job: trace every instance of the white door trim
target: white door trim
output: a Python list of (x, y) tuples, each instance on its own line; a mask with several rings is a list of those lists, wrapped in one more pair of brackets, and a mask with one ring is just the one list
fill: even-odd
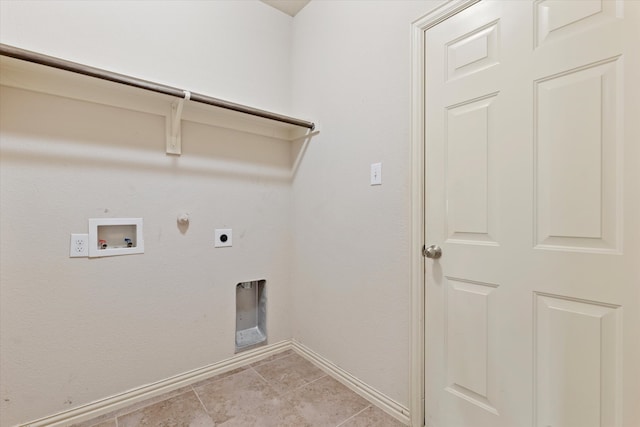
[(412, 136), (412, 194), (411, 199), (412, 207), (411, 290), (411, 342), (410, 427), (423, 427), (425, 418), (424, 408), (425, 388), (424, 376), (425, 314), (425, 306), (424, 259), (422, 255), (422, 248), (424, 244), (424, 232), (425, 216), (424, 212), (425, 168), (424, 156), (425, 114), (424, 103), (425, 83), (425, 51), (424, 32), (481, 0), (450, 0), (412, 23), (412, 62), (411, 93), (412, 113), (411, 120)]

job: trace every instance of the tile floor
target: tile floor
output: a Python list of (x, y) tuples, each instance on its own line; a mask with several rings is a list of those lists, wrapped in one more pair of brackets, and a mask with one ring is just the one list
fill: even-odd
[(264, 427), (277, 426), (306, 427), (402, 427), (402, 423), (385, 413), (326, 374), (304, 358), (289, 350), (257, 362), (183, 388), (84, 423), (78, 424), (73, 427), (131, 427), (142, 426), (165, 427), (246, 427), (257, 426)]

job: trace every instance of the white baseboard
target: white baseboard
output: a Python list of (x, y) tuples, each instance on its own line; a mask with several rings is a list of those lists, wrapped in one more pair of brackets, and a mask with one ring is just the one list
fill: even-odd
[(349, 373), (297, 341), (293, 340), (292, 343), (293, 350), (310, 361), (338, 381), (353, 391), (374, 404), (385, 412), (407, 425), (410, 423), (410, 416), (409, 409), (380, 392), (374, 388), (363, 382)]
[(353, 391), (405, 424), (409, 425), (409, 410), (405, 407), (347, 372), (297, 341), (286, 340), (278, 343), (261, 347), (238, 354), (228, 359), (172, 377), (78, 407), (20, 425), (15, 427), (65, 427), (93, 419), (112, 412), (117, 411), (137, 403), (178, 389), (249, 364), (271, 355), (287, 350), (292, 349)]
[(287, 340), (278, 343), (261, 347), (238, 354), (228, 359), (172, 377), (78, 407), (17, 426), (18, 427), (64, 427), (92, 419), (108, 413), (122, 409), (134, 404), (178, 389), (254, 362), (271, 355), (292, 348), (292, 340)]

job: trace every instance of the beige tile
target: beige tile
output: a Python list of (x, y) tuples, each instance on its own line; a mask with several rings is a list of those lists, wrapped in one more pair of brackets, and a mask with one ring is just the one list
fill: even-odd
[(326, 375), (326, 374), (310, 362), (296, 354), (274, 360), (270, 362), (257, 366), (253, 368), (277, 391), (282, 394), (289, 392)]
[(118, 417), (117, 422), (118, 427), (140, 427), (144, 426), (165, 427), (214, 427), (215, 423), (204, 409), (194, 391), (190, 391), (185, 393), (140, 409), (131, 413)]
[(72, 424), (70, 427), (95, 427), (97, 426), (102, 427), (103, 422), (106, 426), (110, 426), (109, 421), (115, 420), (115, 416), (113, 412), (91, 419), (87, 421)]
[(265, 400), (260, 406), (254, 408), (250, 408), (245, 412), (237, 416), (219, 424), (216, 426), (225, 427), (311, 427), (314, 425), (307, 422), (296, 409), (291, 402), (280, 396)]
[(195, 388), (213, 381), (216, 381), (236, 374), (242, 372), (247, 369), (251, 369), (250, 368), (249, 366), (245, 366), (237, 368), (236, 368), (230, 371), (225, 372), (221, 374), (199, 381), (191, 385)]
[(292, 355), (295, 352), (292, 350), (286, 350), (286, 351), (275, 354), (263, 359), (256, 362), (250, 364), (249, 366), (254, 367), (279, 359), (285, 357)]
[(107, 414), (102, 416), (98, 417), (79, 423), (72, 424), (71, 427), (116, 427), (116, 423), (115, 418), (112, 414)]
[(242, 417), (250, 414), (266, 402), (279, 398), (277, 394), (252, 368), (231, 376), (204, 384), (194, 389), (210, 415), (217, 424), (232, 425)]
[(90, 427), (117, 427), (116, 421), (115, 418), (113, 419), (101, 422), (100, 423), (91, 425)]
[(314, 426), (321, 427), (334, 427), (361, 411), (365, 408), (370, 405), (368, 401), (359, 396), (329, 376), (326, 376), (305, 386), (285, 396), (294, 406), (306, 421)]
[(90, 420), (76, 424), (73, 424), (72, 427), (94, 427), (96, 424), (101, 426), (100, 423), (137, 410), (144, 407), (166, 400), (172, 397), (180, 395), (191, 390), (191, 386), (186, 386), (167, 393), (144, 400), (133, 404), (127, 407), (114, 411), (105, 414)]
[(80, 424), (83, 427), (140, 427), (144, 426), (165, 427), (334, 427), (401, 427), (403, 424), (374, 406), (323, 372), (308, 361), (290, 349), (244, 367), (238, 368), (162, 396), (158, 396)]
[(338, 427), (405, 427), (405, 424), (399, 421), (378, 408), (373, 406), (370, 406), (352, 418), (351, 418)]

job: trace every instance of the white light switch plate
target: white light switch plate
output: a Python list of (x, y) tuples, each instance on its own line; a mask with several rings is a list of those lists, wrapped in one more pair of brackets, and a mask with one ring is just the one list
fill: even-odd
[(381, 185), (382, 183), (382, 178), (381, 173), (382, 167), (382, 163), (373, 163), (375, 164), (371, 164), (371, 169), (370, 184), (373, 185)]

